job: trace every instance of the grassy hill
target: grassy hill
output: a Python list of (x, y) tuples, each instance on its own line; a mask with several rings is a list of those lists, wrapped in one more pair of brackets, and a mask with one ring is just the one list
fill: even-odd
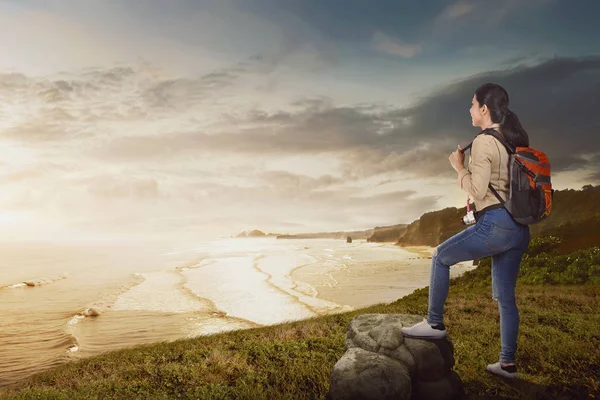
[(595, 216), (600, 216), (600, 185), (595, 186), (587, 185), (580, 190), (568, 189), (560, 191), (555, 191), (554, 195), (553, 206), (550, 216), (545, 220), (531, 226), (531, 233), (536, 234), (547, 231), (560, 225), (566, 223), (588, 219)]

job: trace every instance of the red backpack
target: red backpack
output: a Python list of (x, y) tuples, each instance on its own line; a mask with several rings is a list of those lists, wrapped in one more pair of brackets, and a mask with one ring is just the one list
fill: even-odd
[[(549, 216), (552, 206), (554, 190), (552, 186), (550, 177), (551, 171), (551, 165), (545, 153), (530, 147), (513, 147), (496, 130), (489, 128), (479, 133), (492, 135), (507, 149), (509, 156), (509, 196), (505, 202), (490, 183), (488, 186), (501, 203), (508, 211), (516, 222), (525, 225), (530, 225), (541, 221)], [(463, 154), (472, 144), (472, 143), (463, 150)]]

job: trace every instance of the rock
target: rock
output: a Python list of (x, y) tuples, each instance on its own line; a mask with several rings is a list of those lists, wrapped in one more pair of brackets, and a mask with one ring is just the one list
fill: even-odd
[(435, 381), (443, 378), (447, 369), (445, 368), (446, 363), (438, 347), (433, 343), (433, 340), (425, 340), (409, 338), (405, 338), (404, 344), (415, 359), (417, 368), (417, 374), (418, 378), (424, 381)]
[(402, 335), (401, 331), (399, 327), (395, 325), (386, 324), (382, 324), (373, 328), (369, 332), (369, 336), (377, 342), (378, 346), (383, 347), (387, 349), (394, 349), (401, 345), (404, 339)]
[(411, 395), (411, 379), (407, 370), (400, 362), (385, 356), (355, 347), (348, 350), (335, 365), (330, 380), (330, 398), (337, 400), (373, 400), (378, 399), (409, 400)]
[(450, 370), (454, 367), (455, 363), (454, 354), (453, 356), (454, 348), (453, 343), (449, 337), (447, 337), (442, 340), (431, 340), (431, 343), (435, 344), (438, 348), (444, 360), (445, 364), (445, 370)]
[(442, 339), (428, 340), (403, 337), (400, 327), (413, 325), (423, 320), (422, 316), (402, 314), (363, 314), (351, 320), (346, 333), (345, 353), (333, 367), (327, 399), (333, 400), (346, 399), (430, 399), (450, 400), (458, 398), (462, 393), (462, 383), (459, 376), (451, 370), (454, 365), (453, 345), (448, 336)]
[(390, 349), (395, 348), (402, 344), (404, 340), (400, 328), (403, 326), (410, 326), (422, 320), (422, 317), (417, 318), (413, 316), (394, 314), (364, 314), (355, 318), (351, 321), (347, 330), (347, 345), (346, 350), (350, 347), (360, 347), (366, 350), (377, 352), (381, 346)]
[(389, 350), (382, 347), (378, 352), (399, 361), (405, 366), (411, 375), (415, 375), (417, 368), (415, 360), (412, 354), (408, 350), (405, 346), (399, 346), (397, 349)]
[(215, 311), (211, 313), (211, 315), (219, 317), (223, 317), (227, 316), (227, 313), (224, 311)]
[(85, 310), (84, 310), (82, 314), (84, 316), (88, 316), (95, 317), (100, 315), (100, 313), (97, 309), (93, 308), (89, 308)]
[(435, 400), (444, 400), (448, 399), (448, 393), (453, 393), (456, 399), (462, 397), (463, 393), (463, 386), (459, 376), (455, 371), (449, 371), (447, 375), (440, 380), (434, 382), (422, 381), (417, 381), (413, 388), (414, 392), (414, 397), (417, 398)]

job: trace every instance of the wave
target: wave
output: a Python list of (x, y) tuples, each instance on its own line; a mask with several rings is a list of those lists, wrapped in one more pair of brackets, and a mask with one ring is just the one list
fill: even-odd
[(3, 286), (0, 287), (0, 290), (7, 289), (11, 289), (16, 288), (28, 286), (24, 283), (18, 283), (16, 284), (15, 284)]
[[(295, 265), (287, 270), (271, 269), (271, 272), (279, 271), (275, 276), (271, 273), (261, 266), (262, 259), (269, 256), (260, 253), (254, 258), (253, 267), (267, 277), (266, 282), (276, 290), (293, 298), (295, 302), (301, 305), (310, 312), (315, 315), (325, 315), (333, 313), (351, 311), (355, 309), (350, 306), (329, 301), (318, 297), (319, 293), (315, 287), (307, 283), (292, 278), (293, 271), (305, 266), (317, 264), (317, 257), (309, 256), (311, 263)], [(348, 268), (345, 263), (340, 269)]]
[(138, 285), (145, 281), (145, 279), (143, 275), (139, 273), (134, 273), (127, 282), (124, 283), (114, 290), (106, 294), (100, 299), (95, 301), (74, 315), (68, 320), (67, 325), (73, 325), (77, 323), (82, 319), (89, 317), (98, 317), (110, 309), (120, 295), (128, 291), (133, 287)]
[(33, 321), (31, 330), (23, 330), (21, 321), (15, 315), (8, 321), (8, 329), (2, 337), (2, 346), (0, 346), (0, 387), (14, 383), (36, 373), (59, 365), (71, 359), (72, 354), (80, 348), (77, 339), (62, 327), (61, 323), (55, 324), (54, 316), (60, 318), (63, 313), (57, 313), (49, 320), (42, 318)]
[(213, 259), (207, 259), (206, 257), (203, 257), (188, 261), (174, 268), (179, 273), (186, 271), (190, 269), (202, 268), (215, 262), (215, 260)]
[(205, 309), (203, 312), (196, 312), (196, 315), (202, 315), (208, 318), (215, 318), (223, 320), (233, 321), (251, 328), (264, 326), (265, 325), (244, 318), (228, 315), (226, 311), (220, 310), (212, 300), (201, 296), (188, 286), (188, 277), (185, 273), (186, 271), (205, 267), (213, 264), (217, 262), (217, 259), (213, 258), (202, 257), (202, 258), (187, 262), (175, 268), (175, 272), (178, 273), (181, 279), (177, 285), (177, 288), (183, 293), (193, 299), (202, 303)]
[(175, 270), (180, 275), (181, 279), (177, 286), (179, 290), (191, 298), (204, 304), (205, 308), (204, 314), (207, 316), (214, 317), (232, 319), (249, 323), (257, 327), (262, 325), (240, 318), (229, 316), (228, 317), (227, 312), (219, 309), (213, 301), (207, 298), (200, 296), (189, 287), (187, 286), (188, 282), (188, 277), (183, 273), (187, 270), (201, 268), (215, 263), (216, 259), (209, 259), (206, 263), (198, 262), (195, 263), (191, 262), (183, 266), (176, 267)]
[(54, 276), (48, 277), (38, 278), (27, 280), (12, 284), (3, 286), (0, 286), (0, 290), (9, 289), (29, 287), (35, 287), (42, 286), (56, 282), (68, 278), (69, 274), (65, 272)]

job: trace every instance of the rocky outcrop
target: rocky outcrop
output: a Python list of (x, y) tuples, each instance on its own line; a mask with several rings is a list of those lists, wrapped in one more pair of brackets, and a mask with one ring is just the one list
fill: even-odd
[[(553, 232), (567, 229), (564, 225), (571, 225), (571, 228), (579, 237), (564, 244), (564, 252), (573, 251), (599, 243), (600, 235), (594, 234), (588, 227), (595, 226), (595, 221), (600, 218), (600, 186), (585, 185), (581, 190), (568, 189), (564, 190), (555, 190), (552, 210), (549, 217), (542, 221), (530, 226), (530, 232), (532, 236), (543, 233), (544, 235), (557, 234)], [(397, 244), (401, 246), (428, 246), (435, 247), (466, 228), (459, 219), (466, 214), (466, 207), (458, 208), (450, 207), (444, 209), (425, 213), (417, 220), (408, 225), (404, 233), (399, 237)], [(566, 238), (573, 236), (569, 233), (562, 236)], [(585, 245), (578, 245), (584, 241)]]
[(364, 314), (353, 319), (350, 323), (346, 334), (345, 353), (334, 366), (330, 379), (330, 389), (326, 399), (332, 400), (379, 399), (409, 400), (424, 399), (452, 400), (461, 398), (463, 394), (462, 382), (457, 374), (451, 369), (454, 365), (453, 346), (448, 337), (437, 340), (424, 340), (403, 337), (400, 327), (413, 325), (423, 320), (422, 316), (399, 314)]
[(397, 244), (401, 246), (429, 246), (433, 247), (437, 246), (449, 238), (465, 229), (467, 227), (462, 223), (460, 218), (466, 214), (466, 207), (458, 209), (454, 207), (450, 207), (442, 210), (425, 213), (417, 220), (408, 225), (405, 233), (398, 239)]
[(236, 238), (253, 237), (275, 236), (279, 236), (281, 234), (277, 233), (270, 233), (266, 234), (263, 232), (259, 230), (253, 230), (251, 231), (244, 231), (237, 235)]
[(408, 224), (398, 224), (396, 225), (387, 226), (381, 227), (375, 227), (374, 230), (373, 235), (366, 240), (369, 242), (394, 242), (398, 241), (401, 236), (406, 232)]
[(83, 316), (85, 316), (96, 317), (100, 315), (100, 311), (95, 308), (87, 308), (80, 314)]

